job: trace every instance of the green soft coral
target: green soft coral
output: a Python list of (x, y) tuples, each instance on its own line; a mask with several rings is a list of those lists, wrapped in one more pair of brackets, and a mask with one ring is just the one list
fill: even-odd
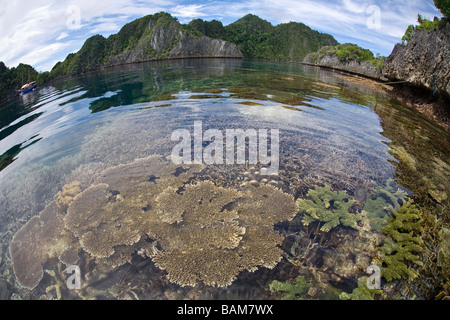
[(295, 280), (295, 285), (287, 282), (280, 282), (276, 280), (272, 281), (272, 282), (269, 286), (271, 293), (280, 292), (284, 293), (284, 296), (280, 299), (285, 300), (300, 300), (301, 296), (308, 292), (311, 285), (306, 281), (304, 276), (298, 276)]
[(375, 300), (377, 296), (378, 295), (382, 293), (382, 290), (378, 289), (370, 289), (367, 285), (367, 277), (362, 277), (358, 279), (358, 287), (354, 289), (352, 293), (348, 293), (344, 292), (339, 295), (340, 300)]
[(408, 267), (408, 264), (412, 263), (420, 266), (422, 263), (419, 259), (418, 253), (423, 252), (423, 242), (420, 236), (422, 230), (421, 223), (421, 212), (419, 207), (409, 200), (399, 210), (395, 211), (382, 231), (389, 237), (381, 248), (383, 256), (382, 261), (382, 276), (389, 282), (393, 280), (402, 278), (409, 279), (415, 278), (418, 274), (417, 270)]
[(350, 200), (348, 194), (344, 191), (332, 191), (330, 186), (326, 185), (325, 187), (317, 187), (313, 190), (310, 190), (307, 195), (312, 199), (299, 199), (297, 200), (299, 211), (304, 213), (302, 221), (304, 225), (308, 225), (313, 222), (318, 221), (322, 224), (320, 230), (327, 232), (341, 224), (350, 227), (355, 227), (360, 218), (354, 214), (349, 212), (350, 207), (354, 204), (354, 200)]
[(377, 231), (381, 231), (386, 224), (388, 219), (392, 216), (392, 213), (400, 208), (400, 202), (398, 201), (403, 201), (406, 194), (401, 190), (399, 188), (395, 189), (392, 185), (393, 180), (389, 179), (386, 183), (386, 187), (377, 186), (375, 192), (368, 197), (363, 210), (367, 213), (372, 229)]

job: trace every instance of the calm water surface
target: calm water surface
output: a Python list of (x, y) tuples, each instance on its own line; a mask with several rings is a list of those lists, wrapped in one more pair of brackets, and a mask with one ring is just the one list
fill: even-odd
[[(351, 293), (366, 274), (365, 269), (375, 261), (377, 246), (383, 243), (384, 235), (367, 217), (368, 201), (388, 192), (400, 206), (408, 196), (421, 204), (426, 223), (422, 236), (428, 248), (419, 256), (424, 266), (410, 265), (421, 272), (412, 285), (405, 286), (401, 280), (383, 284), (387, 290), (377, 298), (430, 299), (448, 278), (448, 257), (435, 258), (444, 243), (438, 233), (449, 226), (449, 135), (442, 130), (397, 102), (382, 87), (329, 71), (293, 64), (211, 59), (147, 63), (114, 68), (58, 82), (0, 105), (0, 299), (280, 299), (286, 291), (273, 289), (273, 281), (294, 283), (299, 275), (309, 285), (294, 297), (308, 299), (340, 299), (342, 292)], [(272, 246), (279, 257), (268, 269), (258, 251), (265, 239), (248, 240), (252, 232), (241, 217), (220, 220), (219, 225), (200, 222), (201, 233), (188, 239), (178, 235), (192, 227), (188, 219), (189, 195), (199, 203), (195, 212), (203, 210), (198, 192), (189, 187), (210, 180), (212, 192), (245, 192), (271, 185), (259, 176), (260, 165), (232, 165), (174, 166), (168, 159), (176, 143), (170, 139), (176, 129), (185, 129), (193, 133), (195, 121), (202, 121), (203, 130), (216, 129), (224, 133), (229, 129), (278, 129), (280, 168), (271, 188), (273, 195), (287, 195), (293, 200), (309, 198), (308, 191), (328, 185), (332, 191), (347, 192), (346, 203), (353, 202), (350, 212), (360, 218), (356, 227), (340, 225), (327, 232), (318, 230), (319, 224), (304, 225), (301, 213), (269, 222), (261, 213), (253, 229), (266, 230), (281, 237)], [(241, 248), (240, 256), (252, 254), (257, 261), (247, 268), (243, 263), (226, 288), (208, 281), (208, 266)], [(161, 229), (152, 225), (143, 231), (148, 220), (145, 216), (171, 210), (158, 194), (166, 194), (173, 187), (173, 202), (179, 201), (183, 218)], [(209, 228), (217, 230), (218, 240), (228, 240), (230, 227), (238, 239), (233, 248), (197, 248), (202, 241), (202, 232)], [(81, 270), (81, 290), (69, 290), (66, 285), (69, 250), (73, 261)], [(245, 206), (258, 208), (260, 199), (253, 192), (246, 204), (231, 198), (219, 212), (241, 212)], [(198, 251), (211, 249), (200, 264), (189, 263)], [(124, 208), (114, 211), (121, 204), (141, 210), (138, 218)], [(131, 240), (136, 230), (125, 232), (138, 219), (138, 236)], [(117, 222), (112, 236), (105, 236), (111, 221)], [(107, 181), (107, 201), (98, 189)], [(147, 198), (138, 194), (141, 187), (151, 194)], [(390, 201), (386, 195), (383, 202), (373, 202), (380, 206)], [(257, 180), (257, 187), (249, 186), (249, 180)], [(93, 207), (96, 214), (84, 214)], [(204, 237), (211, 238), (209, 230)]]

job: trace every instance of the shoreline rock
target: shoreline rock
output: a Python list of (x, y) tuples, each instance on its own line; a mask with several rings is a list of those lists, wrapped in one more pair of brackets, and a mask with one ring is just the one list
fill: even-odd
[(443, 24), (436, 30), (429, 31), (425, 30), (415, 30), (407, 45), (397, 44), (394, 48), (390, 56), (386, 59), (382, 69), (382, 74), (391, 81), (406, 81), (413, 85), (423, 87), (431, 91), (433, 95), (438, 94), (445, 95), (450, 97), (450, 23)]
[(314, 62), (312, 58), (312, 54), (308, 54), (304, 59), (303, 63), (308, 65), (315, 66), (324, 67), (359, 75), (382, 81), (388, 81), (388, 79), (382, 74), (381, 70), (376, 69), (373, 65), (366, 61), (359, 62), (355, 60), (352, 60), (345, 63), (341, 62), (339, 58), (335, 55), (325, 55), (321, 58)]

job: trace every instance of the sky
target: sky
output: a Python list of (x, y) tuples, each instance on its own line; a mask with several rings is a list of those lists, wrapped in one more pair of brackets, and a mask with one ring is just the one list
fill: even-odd
[(332, 34), (339, 43), (354, 43), (371, 50), (374, 54), (389, 55), (396, 43), (400, 42), (408, 25), (416, 23), (418, 14), (430, 19), (442, 16), (433, 4), (433, 0), (298, 0), (262, 0), (232, 1), (210, 0), (205, 1), (187, 0), (73, 0), (66, 1), (55, 0), (0, 0), (0, 59), (9, 67), (15, 67), (20, 63), (30, 64), (38, 71), (50, 71), (58, 61), (63, 61), (69, 53), (77, 52), (88, 38), (96, 34), (107, 36), (118, 33), (123, 25), (143, 16), (163, 11), (169, 13), (183, 23), (199, 18), (208, 21), (215, 19), (220, 21), (225, 25), (232, 23), (249, 13), (257, 15), (275, 25), (292, 21), (301, 22), (317, 31)]

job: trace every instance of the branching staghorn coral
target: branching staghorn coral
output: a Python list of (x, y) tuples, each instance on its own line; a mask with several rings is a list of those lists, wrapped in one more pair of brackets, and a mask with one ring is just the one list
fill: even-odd
[(383, 229), (383, 233), (389, 236), (382, 247), (380, 248), (383, 255), (381, 272), (383, 277), (389, 282), (393, 280), (402, 278), (411, 279), (418, 276), (418, 271), (408, 267), (409, 262), (420, 266), (422, 263), (417, 254), (423, 251), (423, 242), (420, 236), (422, 230), (421, 221), (421, 212), (418, 206), (414, 204), (411, 199), (398, 210), (393, 213), (393, 217), (389, 220), (387, 225)]
[(345, 191), (332, 191), (330, 186), (326, 185), (325, 187), (317, 187), (313, 190), (310, 190), (307, 195), (312, 199), (298, 199), (297, 202), (299, 209), (299, 211), (304, 213), (302, 221), (304, 225), (308, 225), (313, 222), (318, 221), (320, 222), (321, 226), (320, 230), (327, 232), (341, 224), (350, 227), (355, 227), (359, 217), (352, 213), (348, 213), (355, 200), (350, 200)]

